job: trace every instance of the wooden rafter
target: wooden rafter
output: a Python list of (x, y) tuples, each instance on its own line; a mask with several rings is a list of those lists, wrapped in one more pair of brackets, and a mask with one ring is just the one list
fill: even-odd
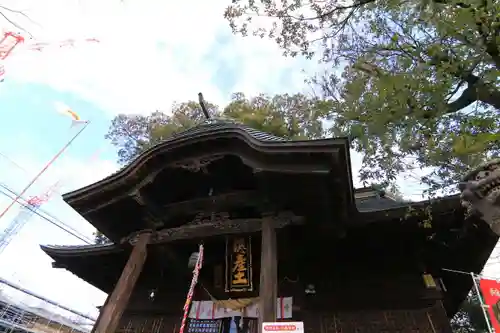
[[(133, 196), (145, 186), (153, 182), (155, 178), (163, 169), (160, 169), (153, 172), (147, 177), (142, 180), (131, 189), (119, 195), (115, 196), (110, 200), (106, 201), (87, 209), (83, 209), (79, 211), (82, 215), (91, 213), (99, 210), (107, 206), (108, 206), (128, 197)], [(71, 204), (71, 201), (68, 202)]]
[[(211, 196), (204, 197), (191, 200), (172, 203), (156, 208), (157, 211), (161, 211), (161, 214), (169, 217), (182, 214), (186, 212), (191, 212), (196, 213), (204, 210), (204, 207), (210, 206), (216, 210), (223, 207), (237, 206), (243, 203), (258, 203), (259, 193), (256, 191), (250, 190), (248, 191), (238, 191)], [(107, 206), (118, 202), (123, 199), (131, 197), (137, 202), (137, 196), (138, 190), (134, 189), (132, 192), (119, 196), (115, 197), (111, 200), (107, 202), (81, 212), (83, 214), (87, 214), (101, 209)], [(144, 195), (142, 192), (141, 194), (142, 198)]]
[(180, 215), (188, 212), (196, 214), (197, 213), (206, 211), (208, 206), (213, 211), (224, 210), (230, 207), (239, 206), (246, 203), (258, 204), (260, 196), (258, 191), (248, 190), (250, 191), (238, 191), (200, 198), (182, 202), (173, 203), (162, 207), (165, 214), (170, 217)]

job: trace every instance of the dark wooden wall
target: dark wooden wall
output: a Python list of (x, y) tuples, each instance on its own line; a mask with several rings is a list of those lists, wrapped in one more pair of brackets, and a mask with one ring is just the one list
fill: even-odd
[[(449, 322), (439, 301), (433, 305), (419, 309), (370, 310), (335, 312), (331, 311), (317, 312), (300, 312), (294, 316), (293, 320), (304, 321), (305, 333), (451, 333)], [(163, 315), (150, 315), (148, 316), (131, 314), (123, 316), (118, 333), (173, 333), (178, 332), (181, 321), (181, 316)], [(254, 331), (249, 333), (258, 333)]]
[[(448, 319), (442, 304), (442, 293), (439, 288), (427, 288), (424, 284), (421, 274), (416, 272), (412, 274), (407, 272), (403, 274), (366, 275), (352, 276), (350, 280), (343, 280), (342, 284), (328, 283), (332, 280), (325, 276), (324, 282), (317, 284), (317, 295), (305, 295), (302, 283), (282, 281), (279, 296), (294, 296), (293, 320), (304, 321), (307, 333), (447, 333), (451, 332)], [(169, 294), (158, 291), (154, 300), (149, 299), (147, 290), (137, 290), (131, 299), (127, 312), (123, 316), (119, 332), (134, 333), (179, 332), (187, 284), (178, 288), (178, 292), (174, 293), (170, 290)], [(204, 299), (203, 291), (198, 289), (194, 299)]]
[(406, 310), (402, 309), (386, 310), (372, 310), (341, 312), (319, 313), (311, 313), (305, 314), (303, 319), (305, 326), (306, 333), (451, 333), (449, 323), (439, 302), (426, 308)]

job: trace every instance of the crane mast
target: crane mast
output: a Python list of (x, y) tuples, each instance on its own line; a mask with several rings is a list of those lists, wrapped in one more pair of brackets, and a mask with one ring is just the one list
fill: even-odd
[[(32, 217), (42, 205), (50, 200), (52, 196), (56, 193), (60, 186), (60, 182), (59, 181), (54, 184), (46, 191), (38, 196), (34, 196), (26, 200), (22, 199), (27, 203), (21, 205), (18, 213), (10, 222), (0, 235), (0, 256), (4, 249), (9, 245), (12, 240), (20, 231)], [(7, 190), (11, 191), (14, 195), (19, 196), (19, 194), (15, 192), (10, 189)]]

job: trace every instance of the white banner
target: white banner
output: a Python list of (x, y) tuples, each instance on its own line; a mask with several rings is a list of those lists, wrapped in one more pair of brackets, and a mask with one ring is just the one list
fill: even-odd
[[(227, 318), (239, 316), (250, 318), (259, 318), (259, 303), (256, 299), (256, 302), (241, 310), (233, 310), (226, 308), (218, 307), (216, 303), (212, 301), (193, 301), (189, 314), (189, 318), (198, 319), (214, 319)], [(277, 299), (277, 319), (285, 319), (292, 318), (292, 313), (293, 297), (281, 297)]]

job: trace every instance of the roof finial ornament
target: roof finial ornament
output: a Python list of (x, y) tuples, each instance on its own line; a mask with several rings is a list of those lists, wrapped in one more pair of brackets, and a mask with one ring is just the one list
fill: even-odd
[(202, 92), (198, 93), (199, 103), (206, 118), (208, 121), (210, 118), (210, 116), (206, 107), (205, 103)]

